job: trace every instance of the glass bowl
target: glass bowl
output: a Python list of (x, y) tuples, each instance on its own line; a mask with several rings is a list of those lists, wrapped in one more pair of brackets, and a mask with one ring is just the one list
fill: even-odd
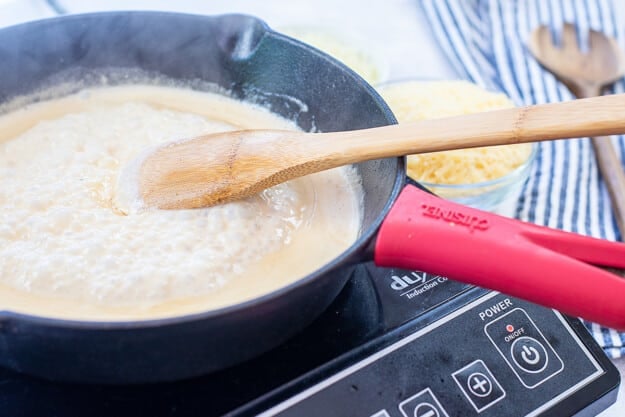
[(464, 205), (484, 210), (495, 211), (502, 205), (519, 194), (522, 187), (528, 178), (537, 152), (538, 146), (535, 142), (531, 148), (529, 156), (520, 166), (501, 177), (492, 180), (472, 183), (458, 184), (441, 184), (415, 180), (428, 189), (439, 196)]
[(336, 27), (307, 24), (298, 25), (278, 26), (276, 30), (288, 36), (295, 38), (324, 52), (343, 63), (372, 85), (387, 82), (390, 69), (388, 61), (383, 51), (374, 44), (352, 32), (347, 32)]
[[(467, 81), (461, 80), (425, 79), (414, 78), (388, 81), (375, 86), (395, 114), (400, 123), (444, 117), (451, 117), (460, 115), (508, 108), (514, 105), (502, 92), (485, 89)], [(451, 165), (445, 165), (447, 156), (440, 157), (429, 167), (425, 164), (422, 169), (429, 173), (422, 179), (409, 176), (439, 196), (472, 207), (490, 211), (498, 211), (502, 204), (511, 202), (514, 197), (519, 195), (520, 190), (528, 178), (537, 153), (538, 144), (529, 144), (530, 149), (525, 159), (515, 161), (514, 168), (493, 179), (462, 183), (461, 171), (456, 172), (450, 179), (453, 183), (436, 183), (428, 181), (426, 177), (434, 178), (438, 177), (447, 178), (445, 171)], [(483, 163), (475, 164), (475, 154), (469, 154), (465, 160), (471, 167), (484, 172), (467, 171), (466, 180), (470, 177), (494, 177), (501, 168), (493, 167), (494, 171), (484, 168), (486, 162), (497, 158), (497, 154), (485, 153)], [(449, 164), (462, 159), (457, 153), (449, 156)], [(433, 174), (432, 169), (443, 169), (440, 173)]]

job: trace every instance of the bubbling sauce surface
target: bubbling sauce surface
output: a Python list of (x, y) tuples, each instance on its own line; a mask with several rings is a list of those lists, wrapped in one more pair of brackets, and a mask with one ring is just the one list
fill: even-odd
[(209, 310), (254, 298), (295, 281), (336, 257), (357, 239), (361, 220), (362, 190), (355, 169), (346, 167), (323, 172), (273, 187), (254, 197), (228, 204), (197, 210), (150, 210), (126, 215), (114, 205), (119, 171), (145, 148), (177, 139), (215, 132), (251, 128), (296, 129), (295, 125), (263, 109), (219, 95), (168, 87), (144, 86), (123, 86), (87, 90), (65, 98), (34, 104), (0, 117), (0, 309), (67, 318), (102, 320), (120, 320), (165, 317)]

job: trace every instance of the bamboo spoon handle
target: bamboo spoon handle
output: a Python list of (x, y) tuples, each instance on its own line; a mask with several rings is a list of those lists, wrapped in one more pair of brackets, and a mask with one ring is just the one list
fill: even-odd
[(321, 146), (332, 146), (332, 151), (340, 151), (343, 156), (341, 163), (352, 163), (366, 159), (372, 159), (418, 153), (475, 147), (518, 143), (567, 138), (616, 134), (624, 132), (625, 124), (625, 95), (612, 95), (559, 103), (507, 109), (442, 119), (436, 119), (363, 130), (321, 134), (331, 143), (317, 144)]

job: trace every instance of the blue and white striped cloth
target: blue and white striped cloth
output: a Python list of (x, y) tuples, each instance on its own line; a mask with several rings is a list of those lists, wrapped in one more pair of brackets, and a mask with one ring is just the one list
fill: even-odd
[[(503, 91), (518, 105), (563, 101), (574, 98), (570, 92), (534, 60), (526, 47), (530, 32), (541, 24), (549, 24), (557, 35), (564, 22), (576, 23), (583, 43), (585, 34), (590, 29), (601, 31), (617, 39), (621, 46), (625, 40), (622, 31), (624, 24), (616, 24), (614, 4), (609, 0), (419, 0), (429, 20), (436, 37), (460, 76), (490, 89)], [(586, 139), (541, 143), (533, 171), (521, 194), (516, 210), (517, 218), (539, 224), (612, 240), (621, 239), (612, 214), (606, 188), (600, 179), (590, 142)], [(590, 323), (585, 324), (609, 356), (616, 358), (625, 355), (625, 334)], [(622, 161), (625, 161), (625, 139), (619, 136), (615, 141)], [(621, 81), (614, 87), (615, 92), (625, 92), (625, 82)]]

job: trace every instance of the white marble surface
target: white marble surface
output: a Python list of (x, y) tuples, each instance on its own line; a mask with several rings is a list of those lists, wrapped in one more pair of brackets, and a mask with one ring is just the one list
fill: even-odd
[[(73, 13), (107, 10), (167, 10), (184, 12), (213, 14), (238, 12), (252, 14), (262, 18), (274, 27), (289, 25), (320, 25), (349, 33), (367, 41), (368, 45), (387, 61), (389, 70), (389, 79), (420, 78), (456, 78), (455, 73), (439, 50), (422, 13), (416, 5), (417, 0), (393, 0), (369, 2), (358, 0), (265, 0), (261, 1), (245, 0), (212, 0), (208, 1), (178, 0), (174, 2), (162, 0), (61, 0), (62, 5)], [(21, 22), (53, 16), (54, 12), (41, 0), (0, 0), (0, 27)], [(601, 417), (625, 417), (625, 384), (621, 384), (618, 402), (601, 414)], [(625, 23), (625, 2), (616, 2), (619, 20)], [(621, 379), (625, 379), (625, 357), (614, 361), (621, 373)]]

